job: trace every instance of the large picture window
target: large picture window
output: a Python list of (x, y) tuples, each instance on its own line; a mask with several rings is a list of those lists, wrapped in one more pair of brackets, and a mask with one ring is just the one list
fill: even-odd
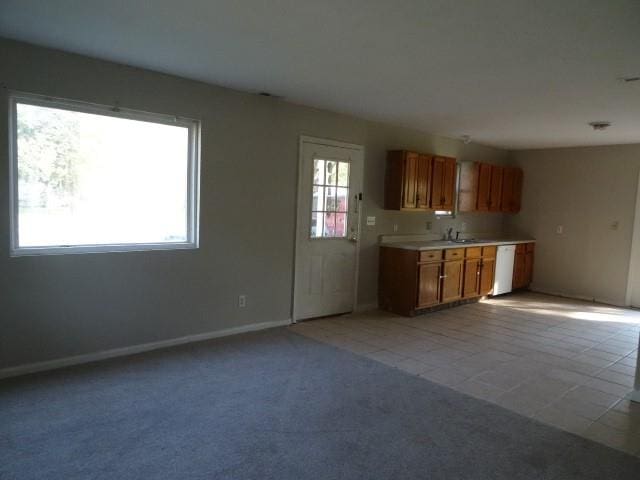
[(62, 100), (54, 100), (28, 95), (11, 95), (11, 216), (12, 222), (11, 251), (13, 255), (47, 254), (182, 248), (197, 248), (198, 227), (199, 122), (191, 120)]

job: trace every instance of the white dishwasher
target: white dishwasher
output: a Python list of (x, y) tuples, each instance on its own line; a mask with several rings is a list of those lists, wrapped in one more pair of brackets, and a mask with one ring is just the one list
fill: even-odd
[(497, 254), (495, 272), (495, 277), (493, 291), (493, 295), (498, 295), (508, 293), (512, 291), (512, 285), (515, 253), (516, 245), (504, 245), (497, 247)]

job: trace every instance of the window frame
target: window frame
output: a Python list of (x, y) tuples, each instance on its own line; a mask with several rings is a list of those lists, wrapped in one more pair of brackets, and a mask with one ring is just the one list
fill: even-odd
[[(9, 91), (9, 100), (9, 161), (10, 257), (28, 256), (139, 251), (199, 249), (200, 175), (200, 152), (201, 124), (199, 120), (171, 115), (154, 113), (81, 101), (66, 99), (15, 91)], [(182, 242), (132, 243), (38, 246), (19, 247), (18, 153), (17, 104), (56, 108), (74, 112), (94, 114), (167, 125), (184, 127), (188, 129), (187, 200), (187, 239)]]
[[(338, 180), (336, 177), (336, 185), (329, 185), (325, 184), (321, 185), (314, 183), (314, 167), (311, 170), (311, 192), (312, 196), (311, 207), (309, 213), (309, 218), (310, 226), (312, 225), (314, 213), (331, 213), (335, 214), (340, 213), (345, 213), (345, 236), (315, 236), (311, 235), (311, 228), (309, 228), (308, 235), (308, 239), (312, 241), (323, 240), (346, 240), (349, 236), (348, 232), (351, 213), (350, 210), (351, 201), (350, 197), (351, 193), (351, 173), (352, 163), (350, 157), (348, 160), (329, 157), (313, 157), (314, 166), (316, 160), (321, 160), (325, 162), (330, 161), (339, 164), (340, 162), (349, 164), (349, 177), (346, 187), (338, 187)], [(343, 212), (323, 210), (313, 210), (313, 188), (316, 186), (321, 186), (324, 188), (331, 187), (336, 188), (336, 196), (337, 194), (337, 188), (347, 188), (347, 210)], [(325, 207), (324, 202), (323, 198), (323, 207)]]

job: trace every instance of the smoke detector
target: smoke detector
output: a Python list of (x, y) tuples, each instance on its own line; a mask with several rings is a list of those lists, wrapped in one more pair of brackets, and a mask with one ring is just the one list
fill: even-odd
[(589, 124), (594, 130), (598, 131), (602, 131), (606, 129), (611, 126), (611, 122), (607, 121), (592, 121), (594, 122), (589, 122)]

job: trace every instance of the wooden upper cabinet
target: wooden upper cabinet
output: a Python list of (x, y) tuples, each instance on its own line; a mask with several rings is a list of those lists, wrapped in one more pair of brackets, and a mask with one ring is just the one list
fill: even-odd
[(491, 165), (482, 163), (478, 163), (477, 166), (477, 205), (476, 209), (479, 211), (489, 211), (491, 199), (491, 181), (492, 177), (491, 172)]
[(428, 209), (429, 205), (431, 185), (431, 177), (432, 159), (429, 155), (420, 154), (417, 159), (416, 192), (416, 207), (420, 209)]
[(418, 158), (418, 154), (411, 152), (405, 152), (404, 160), (403, 187), (402, 208), (416, 208), (417, 200), (417, 178)]
[(521, 205), (522, 184), (523, 174), (521, 168), (508, 167), (504, 167), (503, 172), (502, 192), (501, 211), (509, 213), (519, 213)]
[(522, 177), (522, 170), (514, 167), (505, 167), (477, 162), (473, 163), (463, 162), (461, 165), (459, 206), (459, 211), (464, 212), (476, 211), (481, 212), (504, 212), (515, 213), (519, 212), (521, 203)]
[(510, 167), (504, 167), (503, 170), (502, 195), (501, 200), (501, 211), (506, 212), (510, 212), (512, 207), (514, 192), (513, 192), (515, 184), (514, 180), (517, 169)]
[(443, 183), (443, 201), (441, 207), (442, 210), (453, 210), (454, 208), (457, 167), (456, 160), (453, 158), (446, 158), (444, 164), (445, 165)]
[(407, 151), (389, 151), (387, 157), (387, 164), (385, 180), (385, 209), (398, 210), (427, 210), (429, 206), (431, 179), (431, 156)]
[(453, 210), (454, 206), (456, 175), (456, 159), (448, 157), (433, 157), (431, 173), (431, 200), (430, 205), (432, 210)]
[(489, 202), (489, 211), (496, 212), (501, 210), (502, 191), (503, 173), (503, 167), (492, 165), (491, 168), (491, 176)]

